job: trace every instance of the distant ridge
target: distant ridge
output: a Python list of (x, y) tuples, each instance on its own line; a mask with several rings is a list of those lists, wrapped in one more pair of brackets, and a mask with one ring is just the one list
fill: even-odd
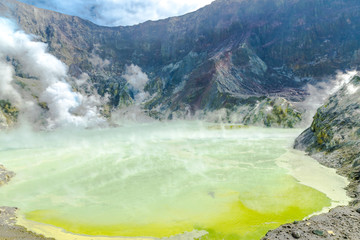
[(280, 96), (293, 101), (301, 101), (306, 93), (303, 88), (309, 82), (315, 82), (340, 70), (356, 68), (360, 60), (360, 22), (359, 1), (351, 0), (344, 1), (334, 0), (286, 0), (282, 1), (274, 0), (251, 1), (247, 0), (219, 0), (195, 12), (180, 16), (157, 21), (150, 21), (130, 27), (101, 27), (80, 18), (40, 9), (12, 0), (0, 0), (0, 14), (15, 20), (26, 32), (38, 36), (40, 40), (47, 43), (51, 52), (68, 65), (71, 75), (78, 77), (83, 73), (88, 74), (92, 83), (101, 95), (109, 92), (112, 107), (127, 105), (134, 101), (134, 92), (126, 86), (126, 81), (123, 77), (126, 67), (132, 64), (139, 66), (150, 80), (144, 89), (153, 97), (142, 105), (150, 111), (163, 112), (181, 112), (201, 110), (211, 111), (225, 107), (237, 106), (250, 103), (249, 97)]

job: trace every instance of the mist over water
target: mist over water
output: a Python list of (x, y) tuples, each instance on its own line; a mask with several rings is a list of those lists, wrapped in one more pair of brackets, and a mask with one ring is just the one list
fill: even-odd
[(283, 223), (303, 218), (331, 204), (325, 194), (300, 184), (283, 169), (276, 164), (276, 160), (288, 151), (294, 138), (299, 134), (299, 130), (248, 128), (227, 130), (219, 125), (212, 125), (199, 122), (173, 122), (129, 125), (117, 128), (85, 130), (73, 129), (49, 132), (32, 132), (20, 129), (13, 132), (0, 134), (0, 156), (2, 163), (17, 174), (10, 184), (0, 190), (0, 204), (19, 207), (28, 219), (57, 226), (74, 233), (91, 235), (167, 237), (195, 230), (205, 230), (210, 232), (209, 239), (230, 239), (230, 236), (237, 236), (241, 239), (249, 239), (260, 238), (266, 231)]

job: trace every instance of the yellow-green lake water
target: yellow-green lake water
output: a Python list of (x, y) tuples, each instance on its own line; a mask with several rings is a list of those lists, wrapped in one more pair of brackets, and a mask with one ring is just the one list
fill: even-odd
[(83, 130), (75, 129), (59, 130), (52, 132), (35, 132), (20, 130), (0, 134), (0, 162), (18, 175), (9, 183), (0, 189), (0, 205), (17, 206), (28, 220), (52, 225), (76, 234), (104, 236), (149, 237), (157, 238), (168, 237), (188, 232), (205, 230), (207, 233), (200, 239), (258, 239), (270, 229), (277, 227), (281, 224), (301, 219), (330, 205), (332, 201), (325, 194), (308, 186), (302, 185), (283, 168), (277, 164), (277, 159), (286, 154), (288, 161), (297, 161), (298, 155), (288, 152), (300, 130), (253, 128), (221, 127), (199, 122), (174, 122), (172, 123), (154, 123), (130, 125), (113, 128)]

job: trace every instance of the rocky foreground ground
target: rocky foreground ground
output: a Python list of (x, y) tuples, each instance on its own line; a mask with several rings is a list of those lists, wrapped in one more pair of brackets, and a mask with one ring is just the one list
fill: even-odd
[(17, 208), (7, 207), (0, 207), (0, 240), (49, 240), (53, 238), (45, 238), (44, 236), (35, 234), (35, 233), (29, 231), (24, 227), (17, 225), (16, 224), (16, 212)]
[(360, 239), (360, 210), (347, 206), (342, 207), (337, 207), (333, 209), (328, 213), (321, 214), (299, 222), (295, 221), (295, 222), (283, 225), (276, 229), (268, 232), (262, 240), (281, 240), (302, 239), (306, 240), (325, 239), (343, 239), (356, 240)]

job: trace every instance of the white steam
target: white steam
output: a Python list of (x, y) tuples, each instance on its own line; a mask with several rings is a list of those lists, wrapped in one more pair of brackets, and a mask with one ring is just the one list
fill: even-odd
[(108, 66), (109, 66), (110, 62), (110, 61), (106, 59), (104, 60), (94, 53), (92, 53), (91, 58), (90, 56), (89, 60), (93, 66), (97, 67), (104, 68)]
[(149, 80), (147, 75), (142, 71), (140, 67), (133, 64), (129, 65), (131, 66), (126, 66), (126, 70), (124, 76), (123, 74), (123, 78), (127, 81), (134, 93), (135, 97), (135, 102), (136, 104), (140, 104), (149, 97), (149, 94), (145, 92), (144, 88)]
[(129, 89), (133, 94), (134, 100), (134, 104), (124, 107), (112, 112), (112, 120), (114, 123), (121, 124), (131, 123), (138, 122), (150, 122), (154, 120), (148, 115), (147, 110), (144, 110), (142, 104), (146, 101), (150, 99), (150, 94), (145, 91), (145, 87), (149, 80), (148, 76), (143, 72), (139, 66), (132, 64), (130, 66), (126, 66), (125, 73), (121, 76), (127, 81), (127, 85)]
[(338, 91), (342, 87), (346, 84), (350, 82), (350, 81), (357, 73), (357, 71), (349, 71), (345, 72), (338, 72), (336, 76), (332, 78), (325, 82), (321, 82), (314, 85), (308, 84), (306, 90), (310, 95), (300, 104), (302, 108), (306, 111), (303, 118), (305, 124), (311, 123), (313, 117), (319, 107), (324, 104), (328, 97), (329, 97)]
[(351, 95), (355, 94), (359, 89), (359, 87), (357, 86), (352, 85), (354, 84), (348, 84), (347, 87), (347, 93)]
[(90, 77), (87, 73), (83, 73), (76, 79), (74, 79), (75, 82), (77, 86), (82, 87), (80, 86), (84, 86), (91, 87), (89, 86), (88, 85), (88, 81), (90, 78)]
[(46, 120), (49, 128), (64, 126), (73, 126), (88, 127), (104, 123), (105, 121), (98, 113), (97, 105), (91, 105), (87, 102), (88, 98), (72, 90), (71, 86), (66, 81), (68, 78), (67, 68), (65, 64), (52, 55), (47, 52), (47, 45), (43, 43), (33, 41), (32, 37), (17, 29), (8, 19), (0, 18), (0, 30), (1, 34), (0, 43), (0, 73), (2, 77), (0, 79), (0, 97), (7, 99), (14, 103), (23, 111), (29, 110), (24, 107), (24, 101), (12, 85), (14, 73), (14, 67), (9, 63), (9, 59), (13, 59), (19, 62), (23, 73), (35, 77), (41, 82), (42, 88), (42, 92), (39, 97), (39, 101), (47, 103), (49, 110), (49, 115)]
[[(14, 88), (11, 84), (13, 77), (12, 77), (14, 72), (12, 66), (7, 63), (0, 60), (0, 71), (1, 75), (0, 80), (0, 99), (6, 99), (19, 106), (22, 102), (22, 100), (20, 95)], [(0, 46), (1, 48), (1, 44), (0, 42)], [(1, 54), (0, 58), (2, 58)]]

